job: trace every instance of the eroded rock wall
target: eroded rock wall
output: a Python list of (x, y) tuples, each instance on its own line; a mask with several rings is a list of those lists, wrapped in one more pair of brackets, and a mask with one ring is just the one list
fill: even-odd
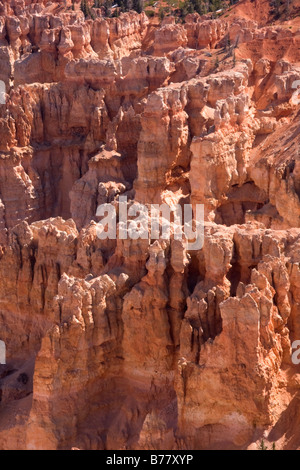
[[(241, 18), (209, 18), (189, 14), (184, 25), (167, 18), (160, 24), (151, 23), (145, 15), (131, 12), (112, 18), (85, 19), (77, 4), (74, 11), (60, 2), (0, 2), (0, 78), (6, 85), (6, 104), (0, 105), (0, 336), (7, 346), (7, 365), (0, 367), (0, 449), (221, 449), (253, 448), (263, 438), (282, 448), (299, 448), (300, 442), (295, 407), (299, 394), (299, 370), (291, 361), (291, 344), (300, 338), (299, 307), (300, 218), (299, 109), (294, 83), (300, 79), (298, 54), (299, 28), (262, 24)], [(187, 251), (186, 243), (175, 239), (101, 240), (97, 237), (96, 211), (99, 204), (112, 203), (118, 208), (119, 196), (126, 196), (129, 208), (134, 201), (146, 204), (205, 204), (205, 232), (203, 249)], [(285, 438), (285, 423), (294, 418), (292, 430)]]

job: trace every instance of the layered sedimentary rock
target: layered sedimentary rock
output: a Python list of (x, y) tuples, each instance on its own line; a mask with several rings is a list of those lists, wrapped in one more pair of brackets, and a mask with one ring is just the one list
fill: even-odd
[[(144, 13), (127, 12), (116, 18), (105, 18), (98, 10), (94, 19), (85, 19), (76, 2), (74, 10), (63, 2), (0, 1), (0, 79), (5, 83), (5, 104), (0, 104), (0, 339), (6, 343), (7, 365), (0, 365), (0, 449), (253, 449), (263, 440), (283, 449), (300, 447), (298, 426), (299, 368), (291, 359), (293, 341), (300, 340), (300, 221), (299, 100), (297, 89), (300, 72), (298, 53), (300, 34), (296, 20), (273, 24), (268, 12), (254, 21), (250, 15), (243, 17), (239, 2), (230, 14), (219, 17), (188, 15), (182, 25), (167, 17), (161, 24), (149, 21)], [(99, 236), (97, 207), (109, 203), (116, 209), (116, 223), (121, 223), (121, 200), (129, 210), (135, 203), (179, 205), (204, 204), (205, 222), (203, 247), (192, 251), (184, 240), (145, 237), (104, 239)], [(261, 1), (257, 12), (262, 12), (266, 2)]]

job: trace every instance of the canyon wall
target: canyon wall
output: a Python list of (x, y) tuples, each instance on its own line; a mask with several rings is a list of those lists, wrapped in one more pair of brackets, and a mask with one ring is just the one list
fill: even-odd
[[(159, 24), (136, 12), (123, 13), (117, 18), (105, 18), (96, 10), (94, 19), (84, 17), (77, 3), (74, 10), (63, 2), (0, 1), (0, 78), (6, 86), (5, 104), (0, 104), (0, 338), (7, 347), (7, 365), (0, 365), (0, 449), (254, 449), (262, 439), (282, 449), (297, 449), (300, 445), (297, 403), (300, 391), (300, 368), (291, 361), (292, 342), (300, 339), (300, 211), (299, 106), (296, 81), (300, 79), (300, 27), (295, 23), (270, 24), (230, 15), (213, 19), (193, 14), (177, 25), (171, 16)], [(97, 206), (110, 202), (118, 209), (120, 196), (126, 196), (130, 208), (134, 201), (146, 204), (203, 204), (205, 212), (204, 245), (200, 250), (189, 250), (184, 240), (123, 239), (101, 240), (97, 233)]]

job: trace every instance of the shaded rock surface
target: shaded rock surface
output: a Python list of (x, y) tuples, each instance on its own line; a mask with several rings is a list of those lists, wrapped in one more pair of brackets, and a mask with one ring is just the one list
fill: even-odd
[[(297, 403), (300, 391), (300, 369), (291, 360), (292, 342), (300, 339), (300, 211), (299, 106), (295, 81), (300, 80), (299, 27), (296, 20), (272, 24), (265, 1), (257, 1), (257, 22), (253, 19), (252, 2), (239, 2), (228, 15), (217, 18), (189, 14), (182, 25), (166, 18), (160, 25), (150, 21), (144, 13), (126, 12), (118, 18), (104, 18), (99, 11), (94, 20), (84, 18), (77, 1), (75, 11), (68, 3), (14, 0), (0, 3), (0, 78), (6, 86), (6, 104), (0, 106), (0, 339), (7, 344), (7, 365), (0, 365), (0, 449), (252, 449), (263, 439), (283, 449), (300, 448)], [(112, 203), (119, 212), (119, 197), (126, 197), (130, 208), (134, 201), (146, 204), (203, 204), (205, 209), (205, 232), (203, 249), (188, 251), (185, 241), (146, 238), (106, 240), (98, 238), (96, 210), (100, 204)]]

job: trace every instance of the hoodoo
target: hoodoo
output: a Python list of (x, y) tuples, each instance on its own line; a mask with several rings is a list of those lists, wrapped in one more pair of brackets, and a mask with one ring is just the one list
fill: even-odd
[[(272, 2), (265, 0), (187, 0), (175, 5), (170, 1), (88, 1), (0, 0), (0, 449), (37, 449), (128, 450), (132, 460), (136, 450), (258, 449), (300, 449), (300, 368), (297, 350), (300, 339), (300, 96), (300, 1)], [(148, 221), (143, 227), (143, 237), (118, 237), (122, 221), (122, 200), (128, 214), (138, 203), (149, 210), (154, 204), (183, 209), (188, 206), (204, 208), (202, 245), (190, 247), (185, 237), (176, 237), (175, 228), (168, 237), (152, 237)], [(99, 214), (105, 216), (104, 208), (112, 207), (116, 236), (99, 238)]]

